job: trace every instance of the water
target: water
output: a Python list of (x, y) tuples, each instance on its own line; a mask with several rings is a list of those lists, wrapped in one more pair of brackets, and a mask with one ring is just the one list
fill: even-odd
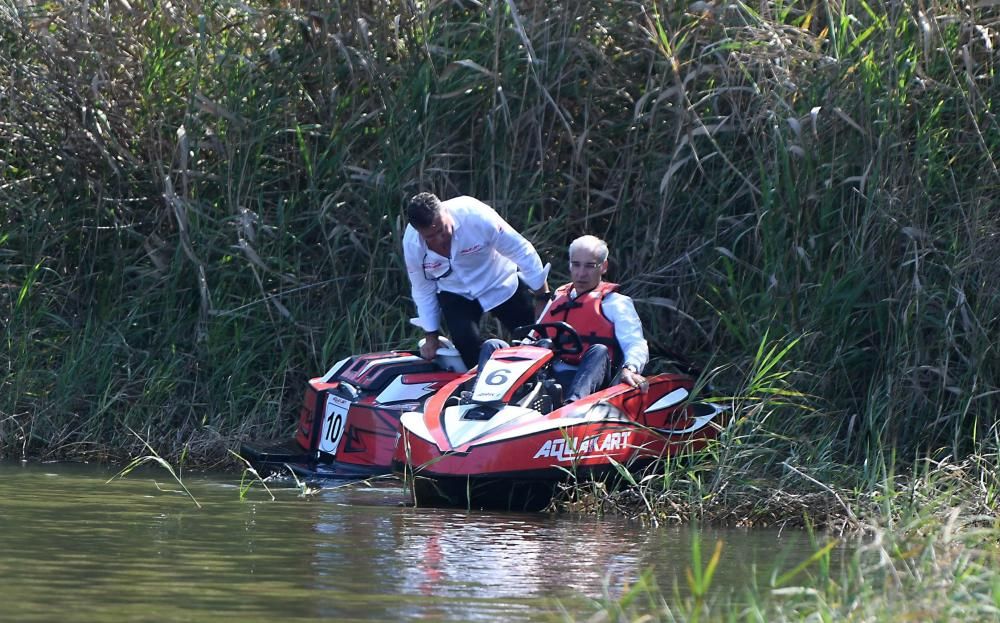
[(691, 538), (702, 538), (705, 561), (718, 538), (724, 541), (723, 555), (712, 591), (735, 590), (747, 586), (754, 571), (788, 570), (816, 550), (802, 532), (724, 530), (695, 533), (684, 527), (651, 528), (625, 519), (408, 508), (403, 488), (392, 480), (375, 486), (329, 487), (310, 497), (287, 485), (273, 490), (275, 501), (258, 485), (241, 501), (238, 474), (186, 475), (184, 481), (200, 508), (163, 469), (149, 469), (107, 482), (116, 472), (88, 465), (0, 465), (0, 621), (199, 621), (231, 616), (243, 621), (366, 621), (407, 620), (462, 621), (560, 621), (559, 607), (581, 620), (595, 611), (591, 599), (616, 594), (651, 567), (660, 587), (684, 586), (684, 567), (690, 564)]

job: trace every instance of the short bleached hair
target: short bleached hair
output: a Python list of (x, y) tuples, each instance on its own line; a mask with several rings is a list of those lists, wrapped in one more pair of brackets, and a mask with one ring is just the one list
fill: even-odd
[(592, 235), (584, 235), (573, 240), (569, 246), (569, 256), (573, 256), (574, 251), (586, 251), (591, 253), (599, 259), (601, 263), (608, 259), (609, 251), (608, 247), (605, 241)]

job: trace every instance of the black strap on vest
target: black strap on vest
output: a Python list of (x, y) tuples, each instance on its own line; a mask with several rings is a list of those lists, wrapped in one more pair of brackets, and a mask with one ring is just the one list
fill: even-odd
[[(611, 355), (613, 370), (617, 370), (618, 367), (622, 365), (623, 353), (616, 339), (612, 338), (601, 337), (593, 333), (588, 335), (578, 335), (585, 346), (589, 346), (595, 344), (602, 344), (608, 347)], [(589, 293), (594, 291), (596, 287), (578, 294), (575, 298), (570, 298), (568, 290), (566, 294), (567, 301), (551, 309), (550, 312), (554, 315), (560, 313), (564, 314), (563, 321), (568, 321), (568, 316), (570, 311), (584, 306), (581, 301), (582, 297)], [(607, 293), (601, 297), (602, 301), (610, 293)]]
[(569, 312), (574, 309), (583, 307), (583, 304), (577, 299), (581, 298), (579, 296), (575, 299), (569, 299), (567, 296), (567, 301), (557, 306), (550, 311), (554, 314), (563, 313), (567, 315), (563, 318), (568, 317)]
[(574, 309), (583, 307), (583, 303), (578, 301), (585, 295), (593, 291), (597, 287), (596, 287), (584, 292), (579, 292), (575, 298), (570, 298), (569, 292), (572, 288), (566, 292), (566, 301), (551, 310), (551, 313), (555, 314), (560, 313), (565, 313), (564, 320), (568, 317), (568, 312)]

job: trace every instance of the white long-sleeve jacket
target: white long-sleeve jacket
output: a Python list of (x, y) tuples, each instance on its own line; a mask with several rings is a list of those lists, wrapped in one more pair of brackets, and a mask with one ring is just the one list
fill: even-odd
[(543, 286), (548, 273), (533, 246), (488, 205), (472, 197), (460, 196), (441, 202), (454, 220), (450, 257), (442, 256), (429, 249), (415, 228), (408, 224), (403, 237), (403, 252), (412, 295), (419, 316), (411, 321), (428, 332), (440, 330), (441, 316), (437, 296), (438, 291), (448, 291), (479, 302), (486, 312), (508, 300), (517, 289), (519, 276), (534, 291)]

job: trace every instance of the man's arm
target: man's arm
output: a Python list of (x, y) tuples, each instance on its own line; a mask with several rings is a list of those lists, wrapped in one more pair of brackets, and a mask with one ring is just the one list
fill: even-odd
[(648, 390), (648, 385), (641, 373), (649, 359), (648, 345), (644, 337), (640, 318), (635, 310), (633, 301), (629, 297), (616, 293), (612, 293), (604, 300), (603, 309), (609, 320), (614, 323), (616, 339), (623, 352), (623, 366), (622, 379), (631, 386), (638, 387), (644, 393)]
[[(541, 259), (532, 244), (508, 223), (494, 210), (485, 204), (481, 204), (477, 212), (490, 230), (490, 240), (496, 251), (509, 259), (517, 265), (525, 282), (537, 295), (541, 296), (549, 292), (547, 277), (550, 267), (542, 265)], [(540, 305), (535, 304), (539, 311), (545, 305), (543, 300)]]
[(435, 284), (425, 278), (423, 267), (423, 254), (415, 231), (408, 227), (404, 236), (403, 245), (404, 259), (411, 288), (411, 294), (416, 307), (417, 317), (410, 321), (425, 331), (425, 342), (421, 349), (421, 356), (427, 359), (432, 359), (435, 355), (439, 345), (438, 341), (440, 328), (440, 309), (437, 297), (437, 289)]

